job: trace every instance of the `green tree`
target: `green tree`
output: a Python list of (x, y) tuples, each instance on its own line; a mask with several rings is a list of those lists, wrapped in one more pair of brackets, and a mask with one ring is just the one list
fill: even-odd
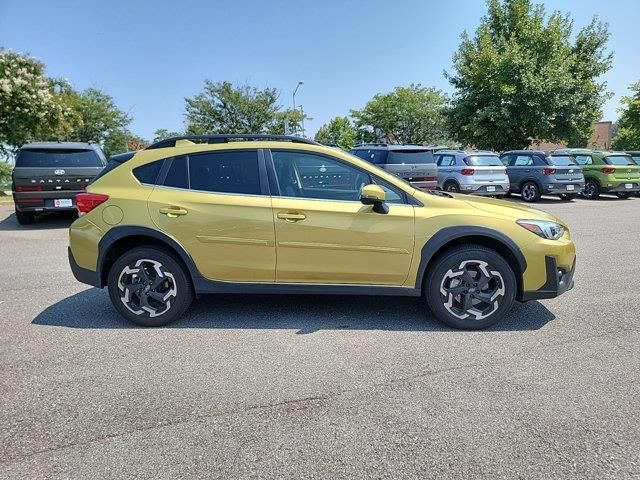
[(450, 130), (461, 143), (497, 150), (527, 147), (532, 140), (558, 142), (565, 141), (574, 146), (585, 145), (591, 132), (593, 123), (600, 118), (602, 105), (609, 96), (604, 82), (598, 82), (599, 77), (611, 68), (612, 54), (607, 52), (606, 46), (609, 36), (607, 25), (594, 18), (590, 24), (579, 32), (573, 41), (573, 23), (569, 16), (554, 12), (548, 15), (542, 5), (535, 5), (529, 0), (488, 0), (488, 14), (483, 18), (473, 38), (464, 33), (459, 47), (453, 58), (455, 73), (446, 75), (456, 90), (448, 117)]
[(108, 137), (125, 133), (128, 126), (131, 122), (131, 117), (117, 107), (112, 97), (101, 91), (93, 88), (89, 88), (80, 93), (72, 92), (65, 93), (66, 101), (73, 114), (73, 128), (68, 136), (68, 140), (87, 142), (91, 141), (101, 143), (105, 142)]
[(343, 117), (339, 116), (332, 119), (320, 128), (315, 135), (315, 140), (321, 143), (329, 145), (336, 145), (345, 150), (349, 150), (354, 147), (356, 136), (356, 131), (348, 117)]
[(632, 96), (626, 96), (621, 99), (622, 108), (620, 109), (621, 115), (617, 123), (617, 127), (614, 139), (612, 144), (614, 149), (621, 150), (640, 150), (640, 81), (630, 85)]
[(15, 149), (30, 140), (54, 139), (65, 132), (65, 125), (71, 113), (68, 107), (64, 103), (59, 91), (65, 83), (45, 76), (45, 66), (33, 58), (0, 48), (0, 153), (6, 153)]
[(168, 130), (163, 128), (159, 129), (157, 129), (154, 133), (154, 135), (153, 142), (157, 142), (168, 138), (180, 136), (184, 135), (184, 133), (177, 132)]
[(0, 159), (0, 197), (3, 193), (4, 187), (6, 187), (8, 182), (11, 178), (11, 174), (13, 169), (13, 165), (12, 165), (6, 161)]
[(437, 89), (424, 87), (419, 84), (412, 84), (407, 87), (398, 87), (389, 93), (376, 95), (365, 106), (362, 110), (352, 110), (351, 114), (355, 121), (356, 128), (361, 132), (371, 131), (376, 139), (383, 139), (391, 143), (440, 143), (447, 137), (445, 129), (445, 109), (447, 102), (447, 97)]

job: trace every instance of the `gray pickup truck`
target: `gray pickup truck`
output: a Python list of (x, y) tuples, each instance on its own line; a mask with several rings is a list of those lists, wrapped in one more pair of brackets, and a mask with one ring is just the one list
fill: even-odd
[(435, 148), (421, 145), (412, 145), (377, 143), (356, 145), (350, 153), (373, 164), (377, 165), (409, 182), (417, 188), (424, 190), (430, 190), (436, 188), (438, 171), (435, 163), (434, 152)]
[(76, 210), (75, 195), (85, 190), (86, 186), (102, 171), (106, 164), (106, 157), (97, 144), (68, 142), (39, 142), (26, 144), (19, 150), (12, 176), (12, 189), (15, 205), (16, 219), (21, 224), (28, 224), (33, 222), (37, 214), (52, 211)]

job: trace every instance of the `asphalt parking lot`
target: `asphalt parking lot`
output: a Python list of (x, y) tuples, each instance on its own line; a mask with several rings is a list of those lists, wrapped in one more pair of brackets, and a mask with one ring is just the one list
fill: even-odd
[(9, 204), (0, 205), (0, 478), (515, 478), (638, 478), (640, 474), (640, 297), (638, 288), (640, 252), (640, 199), (563, 202), (550, 200), (537, 205), (569, 222), (579, 255), (575, 289), (557, 299), (517, 305), (505, 322), (485, 332), (457, 332), (436, 323), (415, 298), (217, 296), (200, 299), (183, 320), (165, 329), (137, 329), (117, 317), (105, 292), (78, 284), (69, 271), (66, 257), (68, 217), (50, 217), (28, 227), (18, 226)]

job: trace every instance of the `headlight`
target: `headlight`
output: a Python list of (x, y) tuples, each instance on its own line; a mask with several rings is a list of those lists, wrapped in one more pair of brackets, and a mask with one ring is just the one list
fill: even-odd
[(556, 240), (563, 236), (565, 229), (562, 225), (554, 222), (541, 220), (518, 220), (517, 222), (519, 225), (542, 238)]

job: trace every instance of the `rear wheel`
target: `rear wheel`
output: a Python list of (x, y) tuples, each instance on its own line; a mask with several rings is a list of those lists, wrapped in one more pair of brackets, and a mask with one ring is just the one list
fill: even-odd
[(21, 212), (16, 210), (15, 212), (16, 218), (19, 224), (24, 225), (31, 224), (34, 222), (35, 218), (35, 214), (30, 212)]
[(124, 254), (115, 261), (109, 273), (107, 285), (111, 301), (118, 312), (128, 320), (139, 325), (152, 327), (165, 325), (181, 317), (193, 300), (193, 286), (188, 272), (173, 255), (164, 250), (150, 246), (136, 248)]
[(532, 182), (525, 182), (521, 188), (521, 196), (524, 201), (529, 202), (537, 202), (541, 197), (541, 193), (536, 183)]
[(444, 184), (443, 189), (445, 191), (452, 193), (459, 193), (460, 189), (458, 185), (455, 181), (449, 181)]
[(628, 193), (622, 192), (616, 194), (618, 198), (622, 199), (626, 199), (630, 198), (631, 194), (632, 193)]
[(424, 291), (427, 303), (437, 319), (454, 328), (469, 329), (482, 329), (497, 323), (511, 309), (516, 295), (517, 285), (515, 274), (504, 258), (493, 250), (482, 246), (468, 245), (453, 248), (447, 251), (436, 260), (427, 278)]
[(590, 179), (585, 182), (585, 187), (583, 192), (583, 196), (588, 199), (597, 199), (600, 195), (600, 187), (598, 183), (594, 179)]
[(567, 201), (571, 201), (575, 199), (578, 195), (576, 194), (560, 194), (559, 197), (563, 200)]

